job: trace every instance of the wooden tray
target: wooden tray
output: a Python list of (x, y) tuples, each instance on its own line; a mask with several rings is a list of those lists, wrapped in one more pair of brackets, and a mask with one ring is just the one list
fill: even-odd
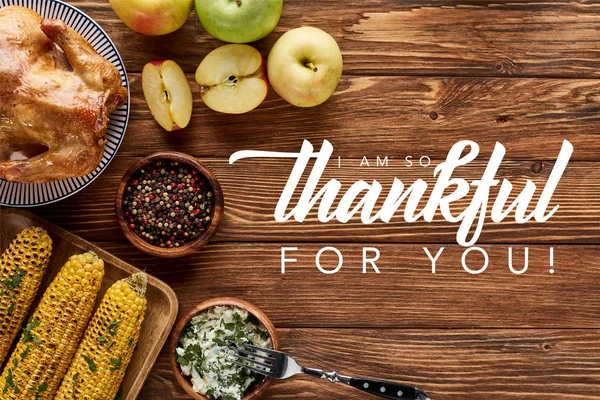
[[(136, 351), (126, 373), (123, 383), (123, 399), (132, 400), (138, 396), (160, 351), (168, 337), (176, 318), (178, 310), (178, 300), (172, 289), (163, 282), (149, 275), (147, 293), (148, 309)], [(105, 262), (105, 274), (101, 290), (98, 298), (98, 302), (109, 286), (116, 281), (140, 270), (128, 264), (96, 246), (32, 214), (22, 210), (6, 208), (0, 210), (0, 248), (3, 252), (15, 235), (23, 229), (33, 225), (45, 228), (53, 240), (53, 253), (48, 272), (40, 290), (40, 295), (45, 289), (48, 283), (52, 280), (69, 256), (91, 250), (97, 253)]]

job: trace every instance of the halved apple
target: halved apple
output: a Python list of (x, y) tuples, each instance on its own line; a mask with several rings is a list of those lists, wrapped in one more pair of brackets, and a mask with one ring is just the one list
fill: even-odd
[(144, 66), (142, 74), (142, 84), (144, 96), (152, 114), (155, 119), (165, 130), (170, 131), (181, 129), (186, 127), (191, 119), (193, 103), (192, 92), (185, 74), (178, 64), (170, 60), (160, 60), (148, 63)]
[(200, 87), (200, 92), (204, 103), (213, 110), (224, 113), (233, 114), (240, 114), (250, 111), (262, 103), (268, 93), (268, 82), (265, 61), (259, 51), (249, 45), (239, 44), (228, 44), (215, 49), (206, 56), (200, 64), (196, 72), (195, 78)]

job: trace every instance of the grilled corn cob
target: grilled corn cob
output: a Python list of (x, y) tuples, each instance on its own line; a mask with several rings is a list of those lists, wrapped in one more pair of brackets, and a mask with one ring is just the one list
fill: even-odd
[(2, 365), (37, 293), (50, 260), (52, 249), (52, 240), (44, 229), (37, 227), (31, 227), (20, 232), (13, 240), (0, 258), (0, 365)]
[(61, 269), (44, 294), (37, 308), (24, 328), (19, 341), (0, 377), (0, 399), (5, 400), (48, 400), (53, 398), (76, 350), (93, 310), (96, 297), (101, 285), (104, 272), (104, 262), (92, 252), (72, 256)]
[(131, 359), (138, 340), (147, 302), (145, 297), (147, 278), (144, 273), (137, 273), (128, 278), (116, 282), (108, 290), (102, 300), (89, 325), (80, 344), (67, 373), (64, 378), (57, 394), (54, 400), (91, 400), (102, 399), (111, 400), (115, 398), (126, 369)]

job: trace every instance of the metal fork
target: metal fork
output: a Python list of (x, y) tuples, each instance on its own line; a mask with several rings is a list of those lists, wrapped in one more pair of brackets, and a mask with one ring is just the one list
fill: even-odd
[(341, 375), (335, 372), (324, 372), (323, 370), (303, 367), (290, 356), (280, 351), (266, 349), (243, 343), (234, 344), (230, 343), (228, 348), (237, 358), (234, 364), (261, 375), (277, 379), (285, 379), (301, 373), (335, 382), (343, 383), (365, 392), (389, 399), (404, 400), (431, 400), (426, 393), (414, 387), (400, 384), (367, 378), (358, 378)]

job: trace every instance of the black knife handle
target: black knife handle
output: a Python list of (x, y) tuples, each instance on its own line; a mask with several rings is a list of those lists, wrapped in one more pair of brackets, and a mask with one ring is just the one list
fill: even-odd
[(428, 400), (427, 394), (413, 387), (396, 383), (366, 378), (351, 378), (349, 385), (355, 388), (368, 393), (389, 399), (404, 400)]
[(339, 374), (336, 372), (325, 372), (320, 369), (308, 368), (302, 367), (302, 372), (308, 375), (314, 376), (322, 379), (326, 379), (334, 383), (339, 382), (346, 384), (365, 392), (385, 398), (399, 400), (431, 400), (426, 393), (414, 387), (396, 383), (367, 378), (356, 378)]

